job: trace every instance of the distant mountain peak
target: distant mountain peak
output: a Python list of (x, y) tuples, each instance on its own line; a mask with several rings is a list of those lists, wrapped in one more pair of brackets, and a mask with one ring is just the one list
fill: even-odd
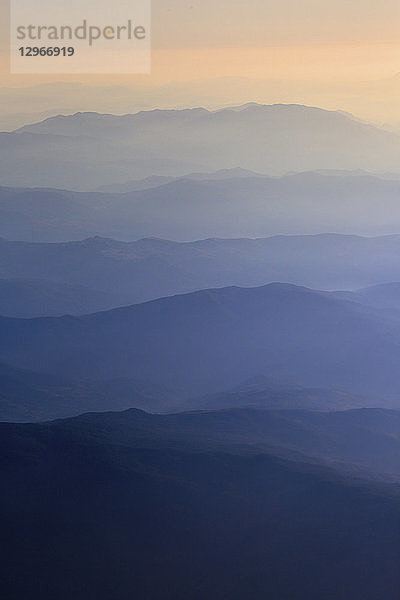
[[(399, 163), (400, 139), (398, 135), (338, 111), (297, 104), (265, 104), (248, 103), (240, 107), (211, 110), (199, 108), (164, 110), (158, 109), (122, 115), (114, 115), (89, 112), (49, 118), (42, 122), (28, 125), (2, 137), (0, 160), (0, 180), (5, 184), (19, 186), (27, 183), (33, 187), (51, 187), (81, 189), (99, 188), (154, 176), (181, 178), (190, 173), (219, 172), (218, 178), (229, 176), (229, 170), (239, 168), (250, 173), (265, 173), (272, 178), (290, 172), (330, 170), (343, 171), (396, 172)], [(138, 185), (153, 189), (157, 182), (150, 181)], [(232, 171), (233, 177), (246, 176), (239, 171)], [(38, 145), (42, 159), (38, 159)]]

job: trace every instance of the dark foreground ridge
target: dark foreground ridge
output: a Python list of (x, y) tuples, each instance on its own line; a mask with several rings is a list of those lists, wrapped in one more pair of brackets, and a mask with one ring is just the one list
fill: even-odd
[[(8, 599), (75, 600), (144, 598), (148, 600), (225, 599), (361, 600), (399, 600), (400, 502), (395, 486), (364, 482), (358, 477), (342, 475), (321, 462), (332, 450), (332, 432), (341, 430), (346, 451), (362, 462), (370, 451), (365, 444), (376, 436), (389, 439), (398, 436), (399, 414), (382, 411), (354, 411), (329, 415), (300, 412), (229, 411), (159, 416), (133, 410), (123, 413), (89, 414), (73, 419), (41, 424), (1, 424), (2, 542), (6, 551), (2, 563), (3, 595)], [(306, 434), (320, 450), (320, 460), (308, 460), (298, 453), (285, 458), (282, 449), (266, 448), (265, 439), (279, 439), (281, 444), (301, 444)]]

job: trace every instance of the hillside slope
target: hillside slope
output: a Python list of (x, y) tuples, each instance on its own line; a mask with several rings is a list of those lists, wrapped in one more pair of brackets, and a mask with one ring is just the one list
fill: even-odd
[(399, 369), (400, 321), (398, 317), (318, 292), (286, 284), (272, 284), (261, 288), (228, 288), (191, 293), (82, 317), (68, 317), (25, 320), (0, 318), (0, 360), (17, 367), (59, 374), (75, 378), (108, 379), (125, 377), (148, 380), (160, 385), (174, 388), (179, 387), (192, 395), (227, 389), (252, 377), (263, 375), (309, 387), (333, 388), (363, 394), (396, 395), (400, 381)]

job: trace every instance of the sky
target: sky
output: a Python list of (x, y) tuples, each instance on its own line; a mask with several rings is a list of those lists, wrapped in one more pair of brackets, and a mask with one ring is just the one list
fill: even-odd
[(204, 105), (214, 107), (236, 104), (247, 101), (304, 103), (351, 112), (359, 117), (380, 123), (400, 124), (398, 100), (400, 89), (400, 6), (399, 0), (281, 0), (277, 2), (266, 0), (152, 0), (152, 69), (150, 75), (50, 75), (13, 75), (9, 74), (8, 29), (8, 2), (0, 1), (0, 126), (11, 127), (16, 123), (59, 111), (94, 110), (109, 112), (126, 112), (142, 108)]

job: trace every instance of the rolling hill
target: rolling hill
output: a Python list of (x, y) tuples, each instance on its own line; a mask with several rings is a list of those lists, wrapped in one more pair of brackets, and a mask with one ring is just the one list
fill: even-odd
[(4, 293), (0, 301), (0, 314), (7, 316), (48, 316), (63, 313), (82, 314), (203, 289), (231, 286), (258, 286), (272, 282), (281, 281), (325, 290), (354, 290), (335, 294), (339, 297), (384, 308), (397, 307), (396, 282), (400, 280), (400, 236), (390, 236), (375, 238), (334, 235), (282, 236), (260, 239), (209, 239), (186, 244), (151, 238), (128, 243), (102, 238), (92, 238), (77, 242), (59, 243), (10, 242), (0, 238), (0, 272)]
[(0, 318), (0, 360), (15, 367), (78, 378), (99, 379), (129, 378), (147, 380), (166, 387), (179, 388), (192, 396), (219, 391), (261, 374), (301, 386), (340, 389), (352, 393), (391, 397), (396, 404), (399, 381), (400, 320), (398, 316), (307, 289), (287, 284), (272, 284), (259, 288), (228, 288), (191, 293), (81, 317), (42, 318), (29, 320)]
[(47, 188), (0, 187), (0, 236), (13, 240), (49, 242), (64, 242), (97, 236), (129, 241), (145, 237), (156, 237), (179, 241), (191, 241), (207, 238), (224, 238), (263, 237), (284, 234), (317, 234), (324, 232), (377, 236), (398, 233), (400, 225), (400, 211), (399, 207), (400, 181), (352, 173), (304, 173), (272, 178), (258, 175), (242, 176), (235, 170), (231, 177), (218, 178), (217, 174), (201, 178), (179, 178), (157, 186), (123, 193), (79, 192)]

